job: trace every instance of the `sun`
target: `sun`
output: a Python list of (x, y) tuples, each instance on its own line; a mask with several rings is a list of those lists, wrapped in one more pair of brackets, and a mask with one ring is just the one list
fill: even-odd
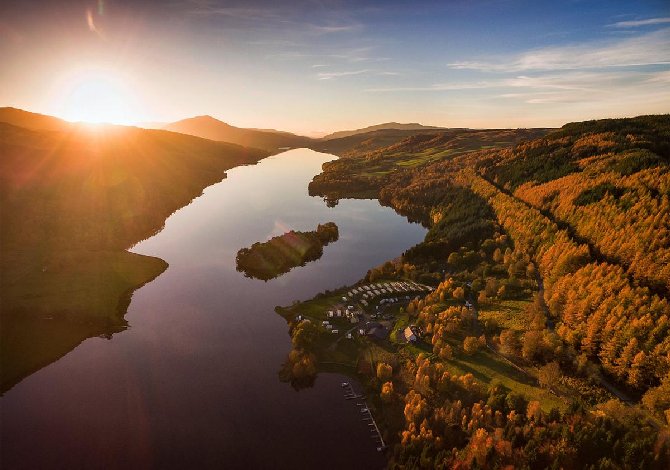
[(79, 122), (125, 124), (125, 125), (137, 123), (137, 117), (133, 93), (121, 77), (112, 71), (106, 70), (92, 69), (88, 70), (80, 70), (65, 77), (58, 86), (56, 101), (60, 116), (70, 121)]

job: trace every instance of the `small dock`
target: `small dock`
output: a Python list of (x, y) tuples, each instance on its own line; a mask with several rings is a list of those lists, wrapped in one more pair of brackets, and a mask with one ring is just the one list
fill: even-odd
[(364, 395), (356, 393), (351, 383), (346, 382), (342, 384), (342, 388), (345, 390), (344, 397), (348, 400), (356, 399), (361, 401), (356, 402), (356, 406), (361, 407), (360, 410), (362, 416), (361, 420), (367, 424), (371, 433), (370, 437), (374, 440), (377, 445), (377, 451), (380, 452), (386, 449), (386, 445), (376, 422), (366, 403)]
[[(362, 394), (358, 394), (354, 391), (353, 386), (349, 383), (343, 383), (342, 386), (345, 390), (345, 394), (344, 395), (345, 399), (349, 400), (358, 399), (365, 399), (365, 396)], [(359, 405), (358, 402), (357, 405)]]

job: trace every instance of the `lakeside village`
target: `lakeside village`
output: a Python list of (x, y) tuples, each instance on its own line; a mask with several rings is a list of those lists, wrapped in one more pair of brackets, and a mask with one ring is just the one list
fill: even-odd
[(327, 319), (319, 321), (319, 317), (311, 317), (307, 314), (300, 314), (295, 317), (295, 322), (318, 322), (324, 333), (336, 336), (338, 341), (343, 338), (352, 340), (357, 336), (380, 340), (389, 339), (390, 334), (394, 333), (393, 342), (415, 342), (424, 335), (421, 329), (414, 325), (407, 325), (402, 328), (394, 328), (397, 318), (397, 314), (403, 312), (405, 306), (412, 300), (419, 300), (419, 294), (425, 294), (434, 291), (431, 287), (412, 281), (394, 281), (392, 282), (379, 282), (355, 287), (348, 291), (326, 310), (322, 312)]
[[(320, 338), (311, 338), (309, 342), (319, 343), (321, 354), (321, 366), (346, 366), (358, 353), (362, 341), (371, 340), (375, 342), (389, 340), (396, 343), (416, 343), (423, 335), (423, 331), (415, 325), (408, 325), (406, 319), (401, 318), (404, 308), (413, 300), (419, 301), (419, 296), (434, 291), (431, 287), (412, 281), (390, 281), (360, 285), (345, 292), (333, 294), (298, 305), (298, 310), (304, 312), (291, 315), (292, 309), (278, 309), (292, 325), (292, 330), (309, 325), (317, 326)], [(356, 405), (360, 408), (361, 418), (370, 428), (370, 437), (375, 443), (377, 451), (381, 452), (388, 448), (364, 394), (355, 392), (353, 384), (346, 382), (341, 385), (345, 389), (344, 397), (348, 400), (356, 400)], [(358, 370), (367, 365), (367, 360), (360, 360), (358, 364)], [(372, 368), (373, 357), (369, 360)]]
[[(434, 292), (435, 288), (410, 280), (365, 283), (318, 295), (312, 300), (296, 303), (290, 307), (276, 309), (289, 323), (294, 348), (280, 375), (298, 389), (312, 384), (318, 370), (342, 372), (350, 376), (352, 372), (372, 375), (376, 369), (375, 364), (382, 360), (396, 363), (388, 356), (395, 354), (388, 349), (393, 344), (404, 347), (415, 348), (417, 352), (430, 350), (430, 346), (423, 342), (424, 332), (420, 326), (410, 323), (409, 309), (423, 297)], [(372, 412), (380, 405), (373, 396), (367, 401), (364, 392), (356, 392), (351, 382), (342, 383), (345, 399), (351, 400), (360, 408), (361, 418), (370, 428), (371, 438), (380, 452), (387, 448), (382, 432)], [(468, 300), (464, 300), (464, 307), (472, 311), (473, 306)]]

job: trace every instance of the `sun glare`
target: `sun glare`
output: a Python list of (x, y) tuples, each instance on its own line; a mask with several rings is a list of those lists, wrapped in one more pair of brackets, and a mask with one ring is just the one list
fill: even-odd
[(57, 91), (56, 101), (58, 101), (59, 115), (68, 120), (78, 122), (124, 124), (133, 124), (137, 122), (137, 118), (133, 96), (127, 86), (121, 78), (106, 70), (90, 70), (73, 74), (65, 79)]

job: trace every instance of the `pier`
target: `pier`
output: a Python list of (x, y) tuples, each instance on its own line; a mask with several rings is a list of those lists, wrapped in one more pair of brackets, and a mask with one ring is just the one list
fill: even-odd
[(345, 391), (344, 396), (346, 400), (356, 399), (360, 399), (363, 401), (356, 402), (356, 405), (361, 407), (360, 409), (362, 416), (361, 420), (369, 426), (371, 433), (370, 437), (377, 443), (377, 451), (381, 452), (386, 449), (386, 445), (376, 422), (366, 403), (364, 395), (356, 393), (351, 383), (347, 382), (342, 383), (342, 387)]

